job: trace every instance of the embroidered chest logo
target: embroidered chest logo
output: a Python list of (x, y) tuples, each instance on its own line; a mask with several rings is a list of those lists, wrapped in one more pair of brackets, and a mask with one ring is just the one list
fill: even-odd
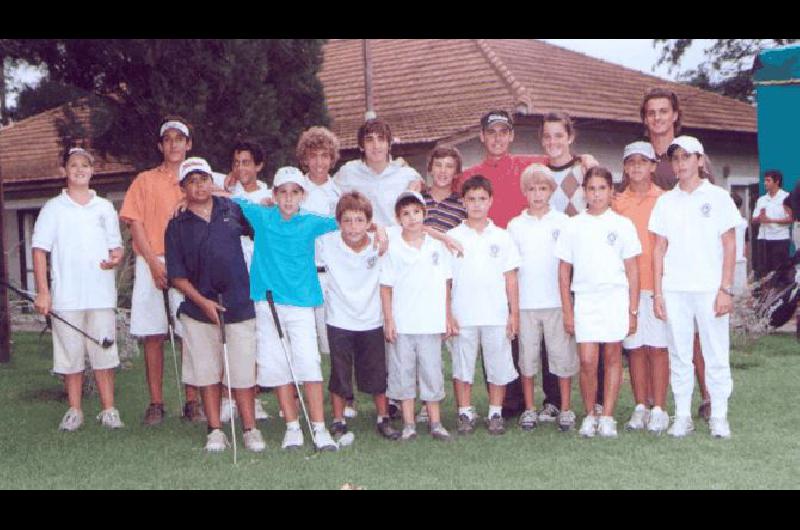
[(704, 217), (709, 217), (711, 213), (712, 208), (710, 203), (704, 203), (701, 207), (701, 212)]
[(618, 238), (618, 236), (616, 232), (612, 231), (607, 234), (607, 243), (612, 246), (613, 246)]
[(491, 244), (489, 251), (490, 255), (492, 258), (496, 258), (499, 256), (500, 250), (499, 246), (495, 244), (493, 244), (492, 246)]
[(553, 241), (557, 241), (560, 234), (560, 230), (558, 229), (554, 229), (552, 232), (552, 237)]
[(367, 262), (367, 269), (372, 269), (375, 265), (377, 262), (377, 256), (373, 255), (368, 258), (367, 259), (366, 264)]
[(438, 266), (439, 260), (439, 253), (440, 252), (436, 251), (431, 254), (432, 263), (434, 266)]
[(103, 217), (99, 217), (98, 220), (99, 227), (104, 230), (106, 229), (106, 219)]

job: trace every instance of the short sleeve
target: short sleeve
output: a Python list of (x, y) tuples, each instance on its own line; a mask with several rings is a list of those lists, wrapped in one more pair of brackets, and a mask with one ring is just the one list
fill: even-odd
[(666, 193), (657, 199), (648, 222), (648, 230), (653, 233), (660, 236), (665, 237), (667, 236), (667, 228), (665, 225), (664, 215), (665, 199)]
[(235, 197), (231, 199), (240, 209), (245, 219), (250, 223), (251, 227), (255, 228), (264, 210), (270, 208), (256, 203), (251, 202), (243, 198)]
[(572, 222), (565, 223), (560, 231), (555, 245), (554, 252), (555, 257), (565, 262), (572, 264), (574, 261), (571, 245), (572, 233)]
[(758, 217), (761, 209), (764, 207), (763, 202), (764, 196), (760, 197), (759, 197), (754, 208), (753, 212), (752, 217)]
[(165, 256), (167, 275), (169, 279), (182, 278), (188, 278), (188, 272), (185, 266), (179, 234), (179, 225), (177, 219), (172, 219), (168, 224), (165, 234)]
[(504, 264), (503, 271), (506, 272), (519, 268), (521, 264), (521, 257), (517, 246), (510, 235), (506, 232), (505, 236), (506, 242), (506, 259)]
[(723, 192), (720, 197), (720, 205), (721, 213), (719, 220), (718, 232), (720, 236), (732, 228), (734, 228), (741, 223), (741, 216), (732, 199), (728, 193), (723, 190)]
[(445, 279), (452, 279), (453, 274), (452, 269), (452, 263), (453, 257), (443, 244), (439, 243), (440, 251), (441, 261), (440, 261)]
[(57, 229), (57, 222), (55, 213), (54, 202), (48, 201), (41, 210), (35, 223), (32, 239), (32, 247), (41, 249), (50, 252), (55, 241)]
[(379, 260), (379, 265), (380, 269), (379, 274), (379, 284), (391, 287), (395, 284), (395, 272), (390, 252), (385, 253)]
[(315, 257), (316, 261), (319, 266), (327, 266), (326, 259), (326, 254), (330, 244), (330, 238), (326, 235), (321, 237), (316, 240), (316, 252)]
[(144, 206), (144, 187), (141, 174), (135, 178), (126, 192), (120, 212), (119, 217), (127, 221), (141, 221), (145, 218), (142, 210)]
[(103, 210), (102, 215), (106, 232), (106, 239), (108, 248), (111, 249), (122, 247), (122, 239), (119, 224), (119, 218), (116, 211), (111, 203), (107, 202)]
[(624, 229), (624, 235), (622, 253), (622, 259), (628, 259), (640, 255), (642, 252), (642, 247), (635, 227), (630, 219), (623, 217), (622, 218)]

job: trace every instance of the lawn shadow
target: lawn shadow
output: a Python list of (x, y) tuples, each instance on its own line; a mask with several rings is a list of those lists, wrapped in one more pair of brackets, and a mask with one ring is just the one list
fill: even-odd
[(29, 390), (18, 394), (20, 400), (28, 402), (65, 402), (67, 399), (67, 395), (63, 388), (55, 387), (41, 389)]

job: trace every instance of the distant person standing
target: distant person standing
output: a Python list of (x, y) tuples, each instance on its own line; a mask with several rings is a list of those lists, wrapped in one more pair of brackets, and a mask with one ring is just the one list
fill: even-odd
[(783, 204), (789, 193), (782, 189), (783, 175), (779, 170), (767, 170), (765, 174), (764, 182), (767, 193), (758, 199), (753, 213), (753, 221), (759, 224), (758, 240), (760, 255), (756, 272), (760, 278), (776, 269), (789, 258), (790, 236), (790, 229), (793, 219), (791, 209)]

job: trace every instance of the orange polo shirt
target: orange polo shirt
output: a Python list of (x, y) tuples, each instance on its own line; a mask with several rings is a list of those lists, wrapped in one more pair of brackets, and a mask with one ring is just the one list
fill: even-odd
[(655, 241), (655, 235), (648, 230), (648, 223), (658, 197), (665, 192), (653, 183), (645, 196), (640, 196), (630, 190), (630, 186), (621, 193), (617, 194), (612, 204), (612, 209), (619, 214), (629, 218), (635, 225), (642, 249), (642, 254), (638, 257), (640, 290), (654, 291), (653, 252)]
[[(174, 213), (175, 208), (184, 195), (176, 174), (167, 171), (162, 165), (158, 167), (138, 174), (127, 191), (119, 215), (124, 222), (139, 221), (143, 223), (146, 236), (151, 249), (157, 255), (161, 256), (165, 254), (165, 234), (167, 225)], [(134, 242), (133, 249), (137, 255), (142, 255)]]

